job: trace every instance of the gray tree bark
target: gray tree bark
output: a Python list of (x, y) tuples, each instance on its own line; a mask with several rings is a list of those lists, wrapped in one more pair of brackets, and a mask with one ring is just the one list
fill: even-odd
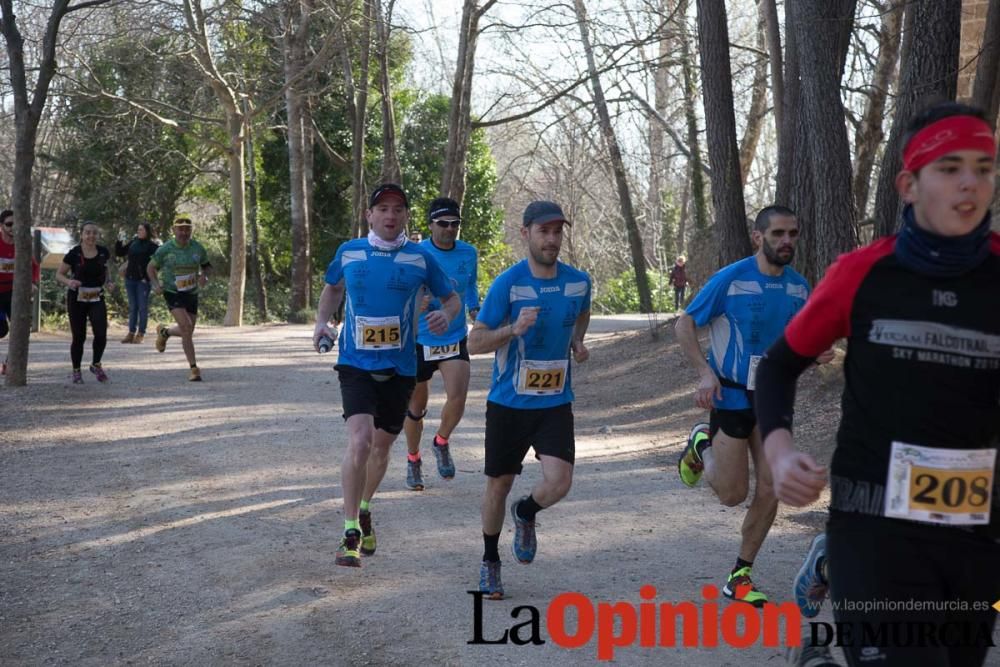
[(375, 0), (376, 16), (376, 34), (377, 42), (376, 55), (379, 67), (379, 89), (381, 98), (383, 155), (382, 156), (382, 166), (380, 178), (382, 182), (390, 182), (402, 185), (402, 174), (398, 155), (393, 104), (391, 94), (391, 84), (389, 76), (389, 42), (391, 34), (391, 23), (394, 0), (389, 0), (384, 6), (381, 0)]
[(855, 149), (853, 187), (856, 211), (859, 218), (865, 218), (870, 194), (871, 178), (877, 151), (884, 138), (883, 125), (886, 101), (899, 58), (904, 0), (888, 0), (886, 10), (882, 15), (879, 36), (878, 55), (867, 102), (855, 138)]
[(764, 54), (766, 47), (766, 20), (764, 0), (758, 0), (758, 18), (756, 46), (761, 53), (756, 59), (754, 67), (754, 77), (752, 88), (751, 101), (747, 116), (747, 120), (743, 136), (739, 145), (739, 156), (742, 184), (745, 185), (751, 168), (767, 111), (767, 79), (768, 59)]
[(604, 141), (609, 154), (611, 165), (615, 178), (621, 208), (627, 232), (635, 274), (641, 313), (653, 313), (653, 305), (641, 235), (635, 215), (625, 169), (619, 145), (612, 125), (589, 34), (590, 29), (583, 0), (574, 0), (574, 7), (589, 71), (592, 90)]
[(90, 0), (71, 5), (69, 0), (54, 0), (42, 39), (42, 50), (33, 89), (29, 95), (24, 53), (24, 38), (19, 28), (12, 0), (0, 0), (0, 29), (4, 36), (8, 58), (11, 88), (14, 100), (15, 143), (11, 205), (14, 215), (15, 268), (12, 299), (6, 380), (7, 386), (22, 386), (26, 384), (31, 318), (32, 270), (32, 178), (36, 155), (35, 150), (38, 128), (47, 99), (51, 81), (56, 71), (56, 43), (62, 21), (68, 13), (78, 9), (106, 4), (109, 0)]
[(933, 96), (954, 100), (956, 95), (961, 21), (961, 0), (911, 0), (906, 11), (912, 13), (912, 29), (909, 46), (902, 49), (905, 56), (902, 66), (900, 93), (888, 143), (885, 147), (879, 176), (873, 215), (875, 222), (874, 234), (879, 237), (893, 234), (897, 230), (900, 207), (899, 199), (895, 187), (895, 178), (901, 167), (902, 137), (909, 119), (918, 109), (922, 98)]
[(306, 135), (311, 135), (311, 119), (308, 123), (303, 109), (307, 103), (306, 93), (303, 89), (300, 74), (306, 63), (306, 47), (310, 32), (312, 2), (308, 0), (293, 0), (286, 4), (282, 13), (282, 45), (283, 69), (286, 85), (285, 92), (290, 190), (291, 254), (291, 288), (289, 314), (297, 313), (308, 308), (311, 279), (310, 244), (310, 203), (306, 181)]
[(996, 123), (1000, 106), (1000, 0), (990, 0), (988, 7), (981, 52), (978, 60), (973, 89), (972, 103), (984, 109), (991, 122)]
[(712, 174), (712, 197), (715, 213), (715, 235), (718, 245), (718, 260), (721, 265), (729, 264), (747, 256), (752, 252), (747, 230), (746, 213), (737, 143), (727, 20), (724, 0), (697, 0), (699, 41), (702, 71), (703, 98), (708, 142), (708, 151)]

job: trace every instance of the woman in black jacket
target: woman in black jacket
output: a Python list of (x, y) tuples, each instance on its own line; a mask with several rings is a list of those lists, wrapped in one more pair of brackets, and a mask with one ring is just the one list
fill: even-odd
[(122, 339), (121, 343), (142, 343), (147, 327), (150, 286), (146, 271), (148, 262), (160, 244), (153, 240), (151, 226), (147, 223), (139, 223), (135, 237), (126, 243), (121, 240), (116, 241), (115, 254), (119, 257), (127, 257), (125, 272), (125, 281), (129, 306), (128, 334)]

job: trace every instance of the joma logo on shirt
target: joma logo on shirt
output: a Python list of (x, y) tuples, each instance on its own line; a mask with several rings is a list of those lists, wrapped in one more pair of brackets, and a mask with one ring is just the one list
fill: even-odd
[(371, 254), (373, 256), (386, 257), (390, 257), (393, 255), (390, 253), (384, 252), (372, 251)]
[(539, 288), (539, 293), (548, 293), (559, 292), (562, 290), (558, 285), (553, 287), (543, 287)]
[(766, 283), (765, 286), (768, 289), (784, 289), (784, 285), (780, 283)]

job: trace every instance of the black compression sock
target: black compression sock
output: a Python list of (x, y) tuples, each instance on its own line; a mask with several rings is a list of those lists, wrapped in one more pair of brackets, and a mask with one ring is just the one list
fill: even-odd
[(516, 507), (516, 512), (519, 518), (532, 522), (535, 520), (536, 514), (544, 508), (541, 506), (534, 500), (533, 495), (529, 495), (528, 497), (520, 501)]
[(484, 545), (484, 551), (483, 560), (490, 562), (498, 562), (500, 559), (498, 548), (500, 533), (493, 535), (488, 535), (484, 533), (483, 535)]

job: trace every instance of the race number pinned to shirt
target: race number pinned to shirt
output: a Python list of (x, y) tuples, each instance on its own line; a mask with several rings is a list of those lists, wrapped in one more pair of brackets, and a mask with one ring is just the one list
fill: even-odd
[(439, 361), (454, 358), (460, 356), (460, 342), (456, 342), (448, 345), (438, 346), (423, 346), (424, 361)]
[(758, 366), (762, 358), (762, 355), (751, 355), (749, 362), (749, 366), (746, 385), (748, 391), (754, 391), (756, 384), (756, 375)]
[(100, 301), (102, 289), (101, 287), (85, 287), (81, 286), (77, 288), (77, 301), (80, 302), (91, 303)]
[(568, 367), (568, 360), (543, 361), (525, 360), (521, 362), (516, 390), (518, 394), (539, 396), (560, 394), (564, 391)]
[(919, 446), (893, 441), (890, 458), (885, 500), (885, 516), (946, 525), (984, 525), (990, 522), (991, 495), (993, 488), (997, 449), (948, 449)]
[(355, 334), (356, 348), (360, 350), (376, 351), (401, 349), (401, 333), (400, 320), (399, 316), (383, 317), (370, 317), (356, 316)]
[(15, 260), (12, 258), (0, 258), (0, 273), (13, 273), (15, 269)]
[(193, 290), (197, 284), (197, 273), (188, 273), (190, 274), (177, 275), (175, 278), (175, 285), (178, 292), (187, 292)]

